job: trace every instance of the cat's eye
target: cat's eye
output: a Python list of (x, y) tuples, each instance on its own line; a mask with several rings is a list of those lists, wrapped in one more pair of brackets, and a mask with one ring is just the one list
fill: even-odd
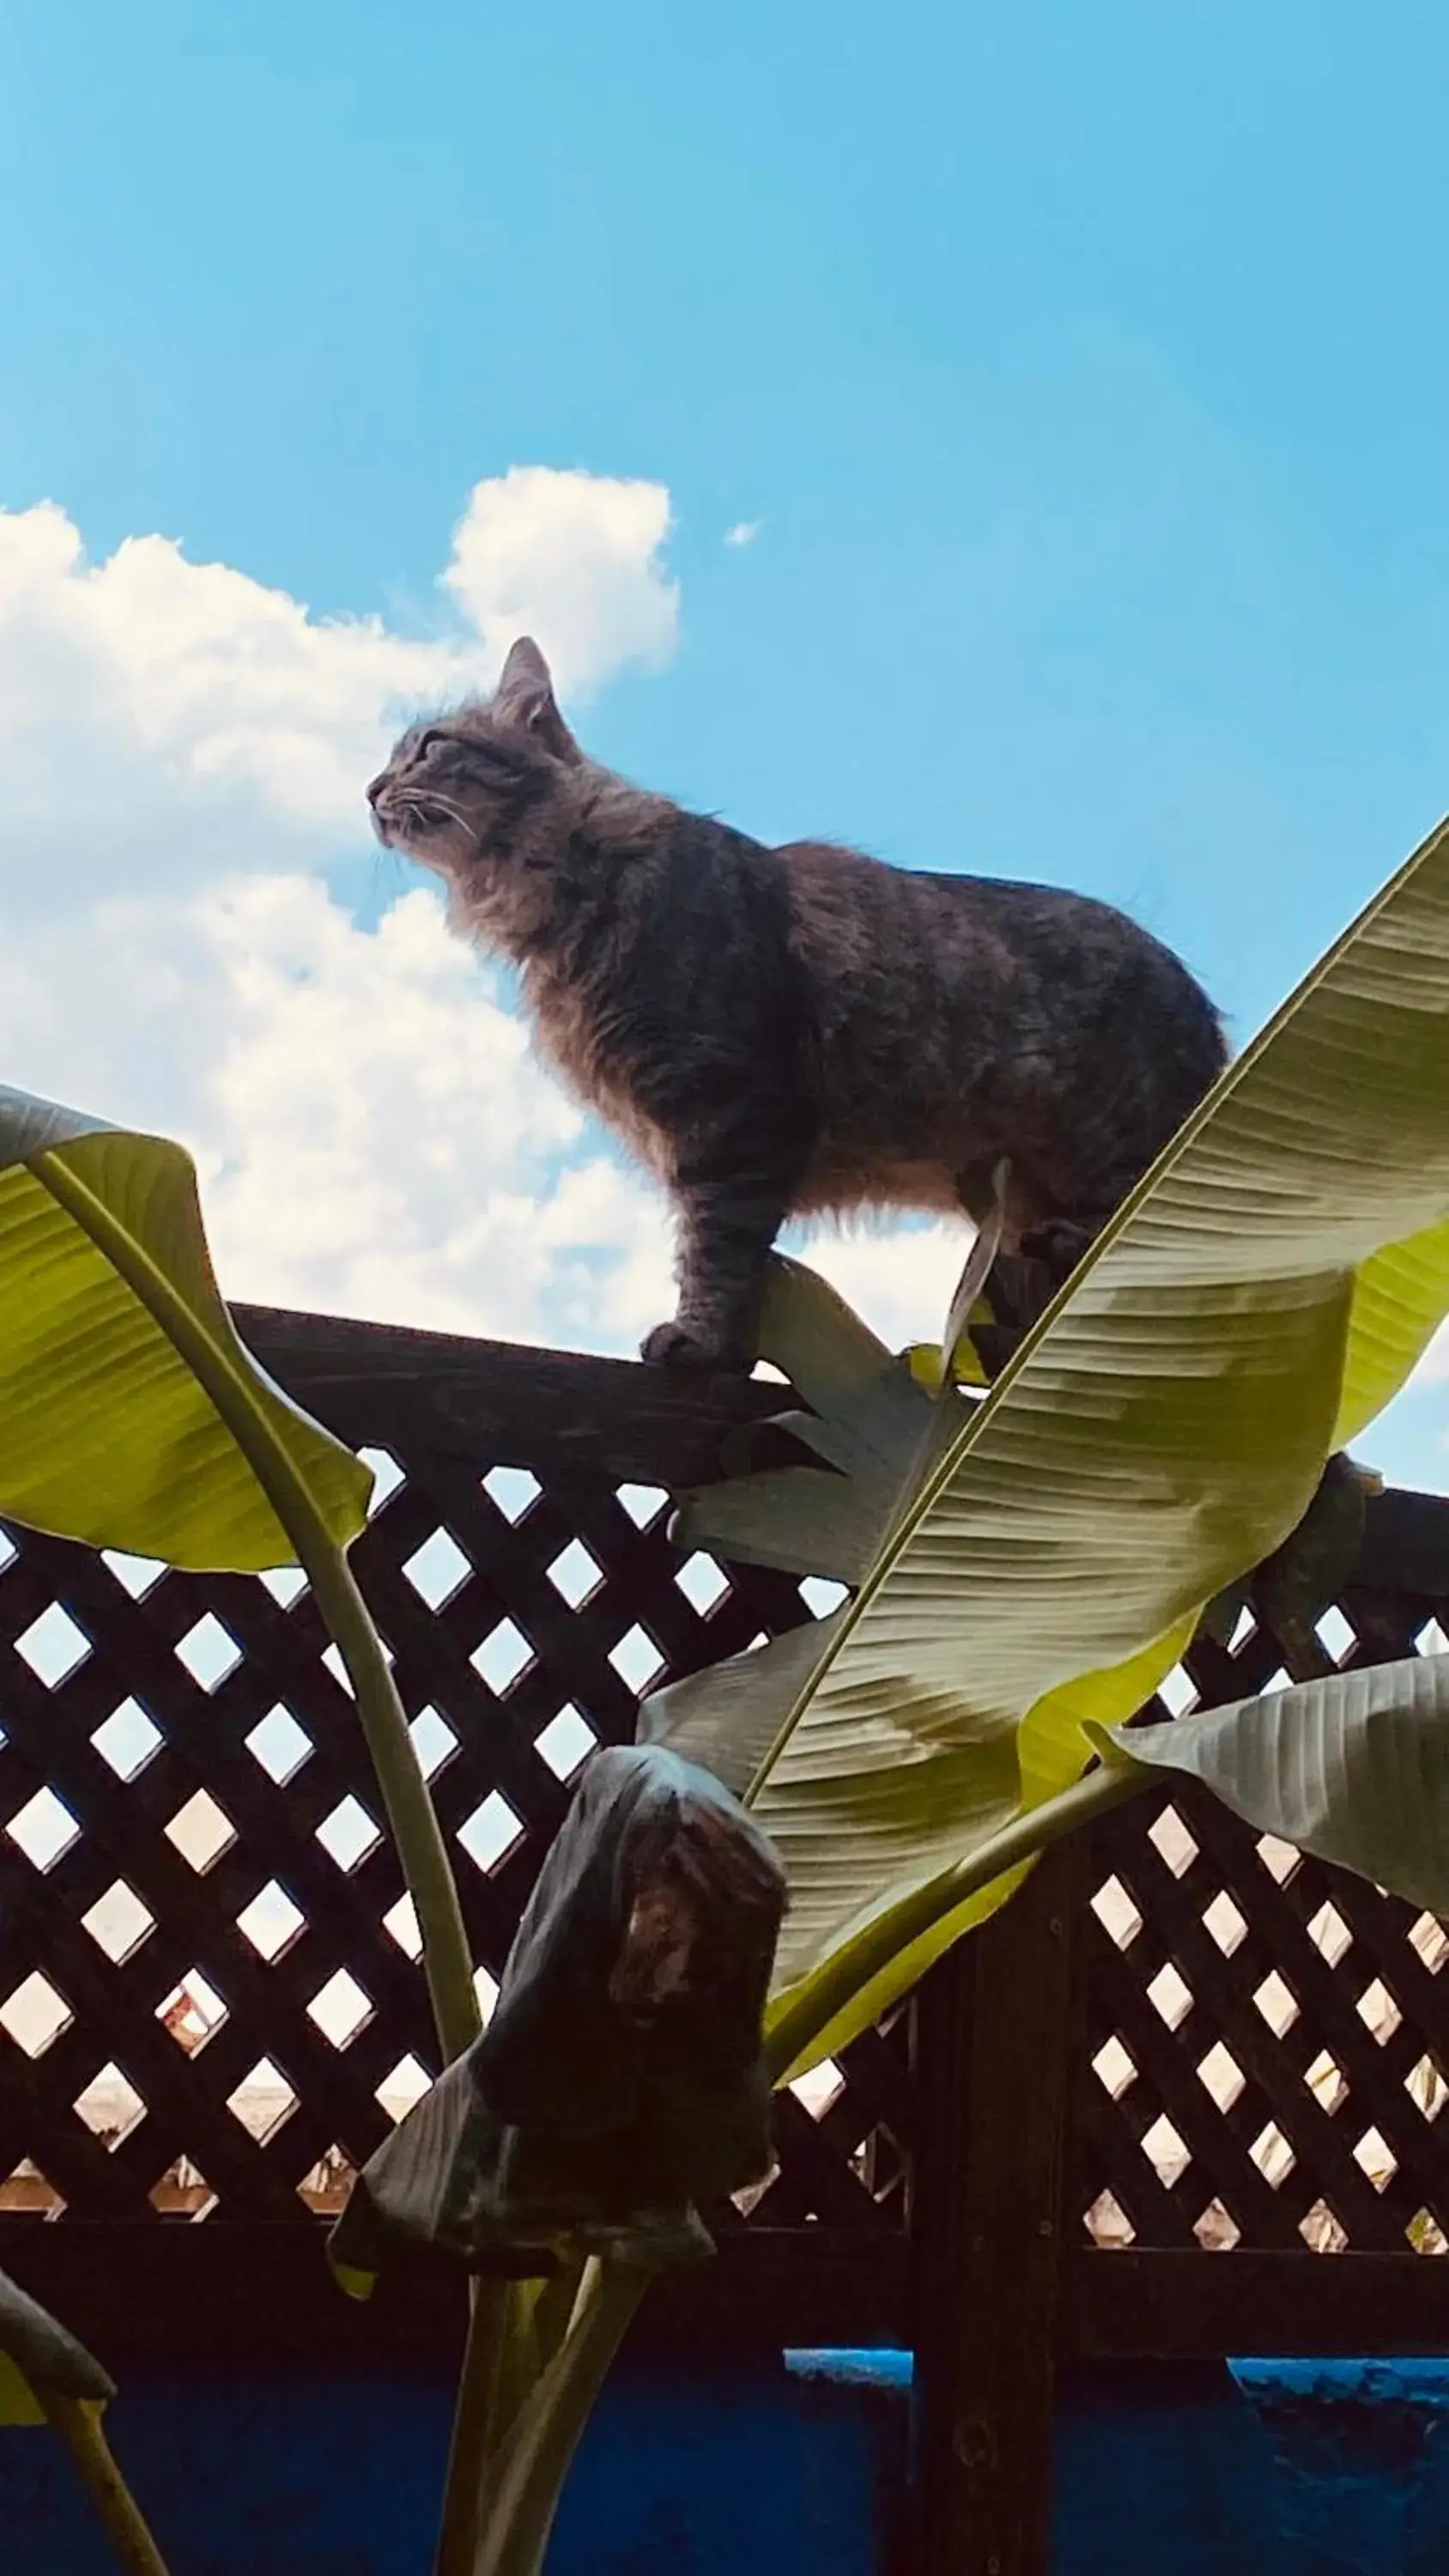
[(425, 757), (434, 746), (448, 742), (450, 738), (446, 732), (438, 729), (431, 729), (424, 733), (416, 747), (416, 756)]

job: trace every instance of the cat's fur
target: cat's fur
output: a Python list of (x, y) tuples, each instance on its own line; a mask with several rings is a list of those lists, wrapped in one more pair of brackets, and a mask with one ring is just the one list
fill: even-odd
[(678, 1315), (647, 1336), (644, 1356), (685, 1365), (738, 1365), (749, 1349), (752, 1310), (768, 1250), (786, 1217), (890, 1208), (987, 1211), (997, 1160), (1008, 1158), (1005, 1244), (1043, 1253), (1061, 1274), (1213, 1083), (1226, 1058), (1219, 1018), (1190, 973), (1163, 945), (1106, 904), (1054, 888), (897, 870), (850, 850), (805, 841), (776, 849), (631, 786), (586, 759), (560, 716), (543, 656), (526, 639), (513, 646), (495, 697), (408, 732), (367, 792), (380, 836), (443, 876), (456, 928), (516, 962), (540, 1043), (566, 1080), (665, 1184), (679, 1219)]

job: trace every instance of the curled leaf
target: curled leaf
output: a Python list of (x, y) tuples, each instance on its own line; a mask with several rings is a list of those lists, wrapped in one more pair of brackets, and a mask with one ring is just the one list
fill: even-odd
[(695, 2207), (761, 2177), (771, 2160), (769, 2088), (760, 2063), (762, 2016), (785, 1899), (783, 1872), (766, 1837), (715, 1778), (661, 1747), (608, 1748), (590, 1761), (517, 1930), (490, 2025), (367, 2163), (329, 2242), (335, 2268), (370, 2275), (396, 2240), (432, 2243), (480, 2270), (545, 2274), (563, 2245), (656, 2264), (710, 2249)]

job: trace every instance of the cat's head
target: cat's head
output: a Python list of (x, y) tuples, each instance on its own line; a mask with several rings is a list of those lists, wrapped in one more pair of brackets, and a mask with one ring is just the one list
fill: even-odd
[(489, 880), (530, 842), (548, 807), (587, 764), (559, 711), (547, 663), (535, 642), (525, 637), (512, 646), (492, 699), (464, 703), (449, 713), (414, 725), (399, 739), (386, 766), (365, 790), (379, 839), (443, 874), (458, 895), (475, 902), (487, 896)]

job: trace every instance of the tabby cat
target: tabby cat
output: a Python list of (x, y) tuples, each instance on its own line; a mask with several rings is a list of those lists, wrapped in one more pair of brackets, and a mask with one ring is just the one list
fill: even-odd
[(988, 1213), (998, 1164), (1006, 1159), (1003, 1244), (1064, 1273), (1210, 1086), (1227, 1059), (1220, 1019), (1194, 977), (1165, 946), (1109, 905), (1058, 888), (898, 869), (846, 848), (805, 841), (774, 848), (629, 784), (586, 758), (560, 714), (545, 657), (528, 638), (512, 648), (494, 696), (408, 730), (367, 792), (379, 836), (443, 878), (455, 928), (516, 964), (538, 1041), (563, 1078), (665, 1185), (678, 1219), (678, 1313), (646, 1336), (644, 1357), (673, 1365), (722, 1369), (746, 1364), (758, 1287), (772, 1241), (787, 1218), (891, 1209)]

